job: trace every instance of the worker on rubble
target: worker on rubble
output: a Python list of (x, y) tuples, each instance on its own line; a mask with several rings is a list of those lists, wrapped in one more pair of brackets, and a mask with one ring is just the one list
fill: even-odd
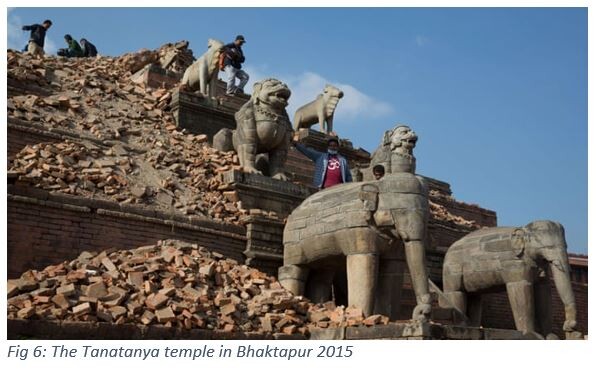
[[(226, 91), (226, 95), (233, 96), (236, 94), (244, 94), (244, 87), (249, 79), (249, 75), (241, 69), (241, 64), (245, 62), (245, 58), (242, 49), (242, 45), (246, 42), (243, 35), (237, 35), (235, 41), (224, 46), (222, 55), (224, 68), (223, 69), (226, 74), (226, 80), (227, 84)], [(235, 86), (235, 79), (239, 79), (239, 85)]]
[(74, 39), (72, 37), (70, 34), (65, 34), (64, 38), (68, 46), (68, 48), (62, 48), (58, 50), (57, 55), (62, 56), (69, 58), (74, 57), (82, 57), (83, 55), (83, 51), (80, 46), (78, 42)]
[(83, 57), (93, 57), (97, 56), (97, 50), (95, 46), (85, 38), (81, 38), (80, 41), (80, 46), (82, 47)]
[(45, 36), (47, 31), (52, 25), (52, 20), (45, 20), (41, 25), (37, 24), (22, 27), (22, 30), (26, 31), (30, 31), (30, 36), (26, 51), (31, 54), (35, 56), (44, 56), (44, 50)]

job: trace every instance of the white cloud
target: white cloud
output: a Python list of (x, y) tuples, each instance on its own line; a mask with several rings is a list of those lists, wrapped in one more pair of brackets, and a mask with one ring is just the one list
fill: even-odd
[[(8, 8), (7, 14), (8, 18), (7, 27), (7, 32), (8, 48), (18, 50), (22, 50), (24, 46), (28, 43), (30, 32), (22, 30), (22, 26), (37, 23), (33, 21), (25, 24), (20, 17), (11, 13), (16, 9), (12, 8)], [(57, 44), (46, 34), (44, 50), (47, 54), (54, 54), (57, 50)], [(51, 30), (47, 32), (51, 32)]]
[(335, 124), (349, 124), (371, 118), (375, 118), (389, 115), (393, 113), (393, 107), (386, 102), (378, 100), (366, 94), (355, 87), (349, 84), (334, 81), (330, 81), (316, 73), (312, 72), (304, 72), (299, 75), (286, 75), (278, 76), (270, 74), (263, 68), (259, 68), (251, 66), (247, 66), (245, 70), (250, 76), (250, 82), (245, 90), (248, 92), (252, 91), (252, 84), (270, 76), (279, 79), (288, 85), (292, 92), (287, 111), (292, 119), (297, 108), (314, 100), (318, 94), (321, 94), (326, 84), (330, 84), (336, 86), (344, 92), (344, 96), (339, 102), (335, 114)]
[(429, 39), (426, 37), (422, 35), (417, 35), (415, 38), (415, 40), (416, 44), (420, 47), (422, 47), (427, 44), (429, 43)]

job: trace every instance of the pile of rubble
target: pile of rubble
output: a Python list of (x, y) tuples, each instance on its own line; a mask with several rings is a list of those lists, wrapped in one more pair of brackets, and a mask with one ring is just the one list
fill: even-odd
[(442, 193), (436, 190), (432, 189), (429, 192), (429, 199), (430, 213), (433, 218), (439, 220), (453, 223), (460, 226), (463, 226), (474, 229), (478, 229), (482, 227), (475, 220), (468, 220), (462, 217), (453, 214), (443, 205), (437, 202), (459, 203), (451, 196)]
[(175, 240), (167, 240), (132, 250), (106, 251), (99, 253), (83, 252), (76, 260), (46, 267), (43, 271), (28, 270), (18, 279), (8, 280), (8, 318), (83, 321), (100, 321), (118, 324), (127, 323), (176, 327), (265, 333), (306, 334), (312, 327), (325, 328), (332, 327), (387, 324), (389, 318), (376, 314), (365, 319), (360, 309), (336, 307), (331, 302), (316, 305), (299, 296), (294, 296), (283, 288), (273, 277), (199, 246)]
[[(36, 126), (71, 137), (81, 144), (68, 143), (41, 144), (25, 148), (15, 158), (10, 169), (22, 179), (44, 189), (77, 195), (106, 197), (119, 202), (145, 204), (175, 210), (189, 216), (207, 217), (230, 223), (239, 223), (242, 215), (259, 210), (244, 210), (235, 192), (220, 182), (220, 174), (230, 169), (240, 169), (238, 158), (234, 153), (221, 153), (207, 145), (205, 135), (194, 135), (176, 129), (174, 117), (166, 108), (173, 92), (166, 89), (148, 87), (131, 81), (132, 74), (149, 63), (157, 63), (173, 72), (181, 73), (194, 59), (186, 41), (167, 44), (156, 50), (143, 50), (116, 58), (106, 57), (68, 59), (52, 57), (37, 59), (28, 55), (8, 50), (8, 119), (18, 119), (19, 124)], [(438, 219), (469, 227), (477, 227), (476, 223), (449, 213), (433, 190), (430, 194), (431, 215)], [(9, 93), (11, 88), (35, 93), (22, 95)], [(68, 148), (69, 155), (59, 153)], [(76, 163), (71, 163), (71, 156), (76, 157)]]
[(189, 42), (184, 40), (173, 44), (169, 43), (162, 46), (156, 50), (143, 49), (134, 53), (128, 53), (116, 59), (117, 65), (121, 66), (130, 73), (134, 73), (138, 71), (148, 64), (154, 63), (167, 70), (180, 74), (184, 73), (187, 67), (193, 63), (194, 59), (192, 50), (188, 49)]
[(93, 138), (101, 141), (118, 140), (134, 145), (138, 142), (141, 136), (150, 135), (150, 139), (168, 135), (168, 131), (162, 126), (175, 123), (173, 116), (164, 111), (170, 98), (170, 93), (164, 89), (153, 89), (132, 83), (128, 78), (129, 73), (115, 62), (114, 58), (104, 57), (68, 59), (47, 57), (43, 61), (27, 55), (8, 51), (8, 86), (26, 91), (36, 91), (35, 87), (44, 89), (45, 93), (9, 95), (7, 102), (9, 118), (15, 118), (27, 123), (42, 125), (47, 129), (57, 129), (85, 136), (91, 133)]
[(221, 153), (205, 144), (205, 135), (192, 135), (178, 141), (176, 135), (171, 138), (172, 150), (166, 151), (159, 146), (140, 155), (129, 151), (122, 145), (115, 145), (107, 149), (89, 142), (77, 143), (68, 141), (56, 143), (43, 143), (26, 147), (16, 155), (9, 172), (16, 174), (19, 182), (47, 190), (80, 196), (106, 198), (122, 203), (147, 204), (166, 210), (173, 209), (187, 215), (205, 216), (231, 223), (239, 223), (240, 216), (250, 212), (241, 208), (236, 192), (221, 183), (219, 173), (231, 169), (239, 169), (238, 158), (233, 152)]
[(172, 94), (165, 89), (155, 89), (134, 83), (128, 78), (137, 66), (158, 58), (164, 59), (167, 67), (179, 72), (192, 62), (193, 57), (185, 42), (168, 44), (155, 51), (143, 51), (116, 58), (104, 57), (71, 59), (47, 57), (42, 60), (12, 51), (8, 52), (9, 86), (31, 91), (42, 87), (48, 94), (12, 95), (8, 97), (8, 118), (17, 118), (22, 125), (30, 124), (74, 139), (70, 141), (55, 143), (44, 143), (24, 148), (12, 161), (10, 171), (16, 173), (19, 181), (25, 181), (47, 190), (77, 195), (103, 197), (120, 202), (146, 204), (180, 212), (186, 215), (208, 217), (230, 223), (238, 223), (241, 216), (250, 210), (243, 210), (235, 193), (221, 184), (219, 174), (227, 169), (240, 169), (238, 158), (233, 152), (222, 153), (208, 146), (206, 135), (195, 135), (177, 130), (172, 114), (164, 110)]

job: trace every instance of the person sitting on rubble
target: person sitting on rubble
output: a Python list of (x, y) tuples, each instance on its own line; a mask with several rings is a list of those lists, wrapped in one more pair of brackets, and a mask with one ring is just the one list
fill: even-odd
[(83, 57), (94, 57), (98, 55), (97, 50), (95, 46), (85, 38), (81, 38), (80, 40), (80, 44), (82, 48)]
[[(245, 62), (245, 58), (242, 49), (242, 45), (246, 42), (243, 35), (237, 35), (234, 42), (227, 44), (223, 47), (223, 58), (224, 70), (226, 74), (226, 83), (227, 81), (226, 95), (231, 96), (244, 93), (243, 89), (249, 79), (249, 75), (241, 69), (241, 64)], [(240, 81), (238, 86), (235, 85), (235, 80), (237, 77)]]
[(66, 34), (64, 37), (65, 40), (68, 45), (68, 49), (62, 48), (57, 51), (57, 55), (62, 56), (69, 58), (74, 57), (81, 57), (83, 56), (83, 52), (78, 42), (74, 39), (72, 37), (70, 34)]
[(338, 153), (338, 150), (340, 145), (339, 140), (335, 137), (328, 138), (328, 148), (326, 153), (321, 152), (307, 147), (295, 141), (291, 142), (297, 149), (315, 163), (315, 168), (313, 181), (313, 185), (320, 189), (324, 189), (342, 183), (352, 182), (352, 178), (347, 159)]
[(44, 46), (46, 31), (50, 28), (52, 24), (52, 20), (45, 20), (41, 25), (37, 24), (22, 27), (22, 30), (27, 31), (31, 31), (29, 41), (27, 45), (27, 52), (36, 56), (42, 56), (44, 53)]

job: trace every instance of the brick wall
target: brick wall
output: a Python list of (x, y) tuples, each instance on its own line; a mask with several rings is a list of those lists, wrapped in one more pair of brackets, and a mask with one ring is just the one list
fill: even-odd
[(286, 161), (285, 168), (286, 172), (290, 175), (292, 180), (308, 186), (312, 186), (314, 170), (315, 166), (313, 162), (293, 147), (290, 147), (287, 158), (287, 163)]
[(185, 221), (179, 215), (151, 213), (142, 209), (120, 209), (118, 203), (75, 197), (56, 196), (39, 191), (35, 194), (32, 189), (19, 189), (14, 186), (9, 186), (7, 222), (8, 220), (8, 278), (17, 277), (28, 268), (41, 269), (45, 266), (76, 258), (83, 250), (93, 250), (98, 251), (110, 248), (125, 249), (151, 244), (161, 239), (176, 238), (201, 245), (242, 262), (244, 258), (243, 252), (246, 246), (245, 228), (208, 221)]
[(60, 135), (50, 133), (31, 129), (25, 126), (15, 125), (9, 125), (7, 129), (7, 158), (10, 160), (27, 145), (32, 145), (44, 142), (58, 142), (62, 140)]
[[(483, 303), (482, 326), (487, 327), (509, 329), (515, 329), (515, 326), (508, 298), (506, 292), (488, 294), (483, 297)], [(572, 285), (576, 301), (577, 309), (577, 315), (578, 331), (588, 334), (588, 285), (573, 282)], [(563, 304), (560, 300), (553, 281), (551, 285), (551, 290), (553, 318), (553, 332), (561, 337), (564, 337), (562, 326), (565, 318)]]
[[(100, 250), (110, 248), (130, 248), (153, 243), (160, 239), (175, 238), (198, 243), (240, 261), (246, 260), (243, 254), (247, 242), (244, 228), (223, 225), (206, 221), (201, 226), (191, 223), (173, 221), (174, 215), (156, 215), (148, 217), (122, 210), (115, 203), (111, 205), (94, 200), (78, 199), (76, 204), (70, 204), (62, 199), (53, 199), (47, 194), (25, 194), (9, 190), (8, 208), (8, 278), (17, 277), (28, 268), (42, 268), (47, 265), (74, 258), (83, 250)], [(430, 226), (431, 247), (427, 252), (430, 278), (441, 287), (441, 269), (444, 253), (453, 242), (469, 232), (464, 228), (458, 228), (440, 221), (431, 221)], [(8, 159), (26, 146), (41, 142), (60, 141), (67, 138), (64, 134), (40, 130), (34, 125), (19, 125), (9, 120), (8, 129)], [(490, 294), (484, 300), (483, 326), (508, 329), (515, 328), (506, 293)], [(496, 226), (496, 213), (475, 206), (457, 202), (448, 202), (445, 206), (453, 213), (487, 226)], [(313, 162), (291, 147), (287, 164), (287, 171), (292, 174), (295, 181), (310, 184), (313, 173)], [(587, 333), (587, 284), (574, 283), (580, 331)], [(563, 308), (557, 294), (553, 290), (553, 323), (555, 333), (562, 335)], [(402, 317), (409, 318), (415, 301), (406, 275), (403, 297)], [(450, 185), (438, 182), (434, 188), (450, 196)], [(585, 275), (587, 280), (587, 266), (585, 266)]]

